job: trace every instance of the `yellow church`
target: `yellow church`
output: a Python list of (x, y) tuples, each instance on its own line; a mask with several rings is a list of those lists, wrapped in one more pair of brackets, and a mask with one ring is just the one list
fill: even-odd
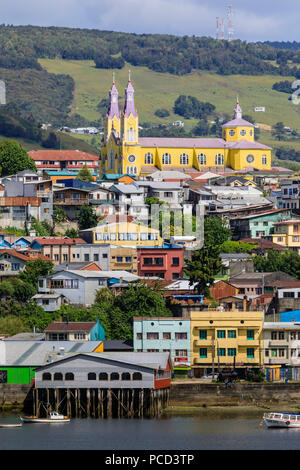
[(222, 138), (187, 138), (139, 137), (139, 131), (138, 114), (135, 107), (134, 98), (134, 89), (130, 77), (125, 92), (125, 104), (123, 114), (119, 111), (118, 91), (114, 80), (109, 94), (110, 102), (105, 125), (104, 139), (100, 155), (100, 174), (119, 174), (146, 175), (158, 170), (175, 170), (189, 173), (210, 171), (208, 170), (222, 171), (226, 168), (239, 171), (244, 169), (255, 170), (271, 170), (271, 148), (264, 145), (254, 140), (254, 125), (242, 118), (242, 111), (238, 99), (234, 111), (234, 119), (222, 126)]

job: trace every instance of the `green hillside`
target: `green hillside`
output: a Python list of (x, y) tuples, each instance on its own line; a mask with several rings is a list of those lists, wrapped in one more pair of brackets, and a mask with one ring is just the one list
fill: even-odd
[[(279, 121), (292, 128), (300, 131), (300, 106), (296, 106), (288, 99), (289, 95), (272, 90), (273, 83), (283, 80), (282, 76), (270, 75), (258, 76), (236, 75), (225, 76), (204, 72), (196, 72), (192, 74), (181, 76), (155, 72), (145, 67), (128, 66), (116, 72), (116, 81), (119, 92), (121, 104), (124, 98), (124, 89), (127, 83), (129, 67), (136, 94), (136, 105), (139, 115), (140, 122), (167, 123), (179, 118), (172, 110), (175, 99), (182, 94), (194, 96), (203, 101), (207, 101), (215, 105), (217, 113), (232, 115), (237, 94), (245, 114), (253, 116), (257, 123), (272, 125)], [(72, 113), (77, 113), (92, 121), (99, 118), (97, 106), (101, 99), (107, 98), (112, 80), (112, 70), (96, 69), (93, 61), (75, 61), (40, 59), (40, 63), (49, 73), (70, 75), (75, 80), (75, 91), (72, 106)], [(167, 108), (171, 115), (167, 118), (160, 118), (154, 115), (155, 110), (161, 108)], [(187, 130), (195, 125), (196, 120), (185, 120), (185, 126)], [(265, 113), (254, 113), (254, 107), (263, 106), (267, 109)], [(283, 78), (292, 81), (294, 77)]]

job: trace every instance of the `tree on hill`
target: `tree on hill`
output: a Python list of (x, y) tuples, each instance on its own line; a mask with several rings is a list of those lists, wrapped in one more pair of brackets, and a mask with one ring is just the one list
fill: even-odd
[(84, 165), (77, 174), (76, 179), (86, 182), (90, 182), (94, 181), (94, 179), (90, 171), (87, 166), (88, 165)]
[(258, 255), (253, 258), (255, 270), (259, 272), (272, 272), (281, 271), (300, 279), (300, 256), (297, 252), (291, 251), (285, 251), (281, 253), (274, 250), (268, 250), (267, 256), (262, 255)]
[(23, 170), (29, 170), (36, 171), (36, 167), (34, 162), (27, 153), (16, 141), (12, 140), (6, 140), (1, 142), (0, 143), (0, 160), (1, 176), (13, 175)]
[(229, 240), (231, 236), (231, 230), (227, 226), (226, 222), (219, 216), (215, 216), (211, 217), (205, 217), (204, 222), (204, 234), (205, 242), (211, 245), (221, 245), (225, 242)]
[(77, 216), (79, 228), (81, 230), (87, 229), (93, 227), (97, 225), (98, 221), (97, 215), (95, 213), (92, 207), (87, 205), (84, 205), (80, 207), (80, 208)]
[(56, 226), (61, 223), (63, 222), (63, 221), (66, 217), (66, 213), (64, 209), (58, 206), (55, 206), (53, 210), (52, 219), (52, 231), (51, 235), (54, 235)]
[(277, 122), (274, 126), (272, 131), (272, 135), (277, 139), (275, 140), (280, 140), (278, 141), (284, 140), (285, 132), (284, 128), (284, 124), (281, 122)]
[(207, 297), (209, 296), (209, 287), (215, 282), (215, 277), (220, 271), (222, 267), (222, 262), (220, 256), (220, 247), (216, 245), (206, 243), (201, 249), (193, 252), (191, 260), (186, 260), (186, 265), (184, 269), (184, 274), (188, 277), (190, 286), (191, 285), (195, 284), (195, 289), (198, 293)]

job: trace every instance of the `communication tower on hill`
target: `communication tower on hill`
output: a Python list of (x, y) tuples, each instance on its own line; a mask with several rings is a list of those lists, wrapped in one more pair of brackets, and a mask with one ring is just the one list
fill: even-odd
[(233, 23), (233, 18), (232, 5), (230, 5), (227, 7), (227, 11), (228, 29), (228, 41), (234, 40), (233, 39), (234, 32)]

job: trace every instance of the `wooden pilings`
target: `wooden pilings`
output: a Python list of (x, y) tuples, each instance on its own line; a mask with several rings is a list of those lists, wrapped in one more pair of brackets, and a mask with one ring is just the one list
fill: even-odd
[(33, 414), (37, 416), (45, 416), (49, 408), (71, 417), (86, 418), (140, 418), (138, 419), (159, 417), (163, 409), (168, 406), (169, 394), (169, 389), (75, 389), (33, 389)]

